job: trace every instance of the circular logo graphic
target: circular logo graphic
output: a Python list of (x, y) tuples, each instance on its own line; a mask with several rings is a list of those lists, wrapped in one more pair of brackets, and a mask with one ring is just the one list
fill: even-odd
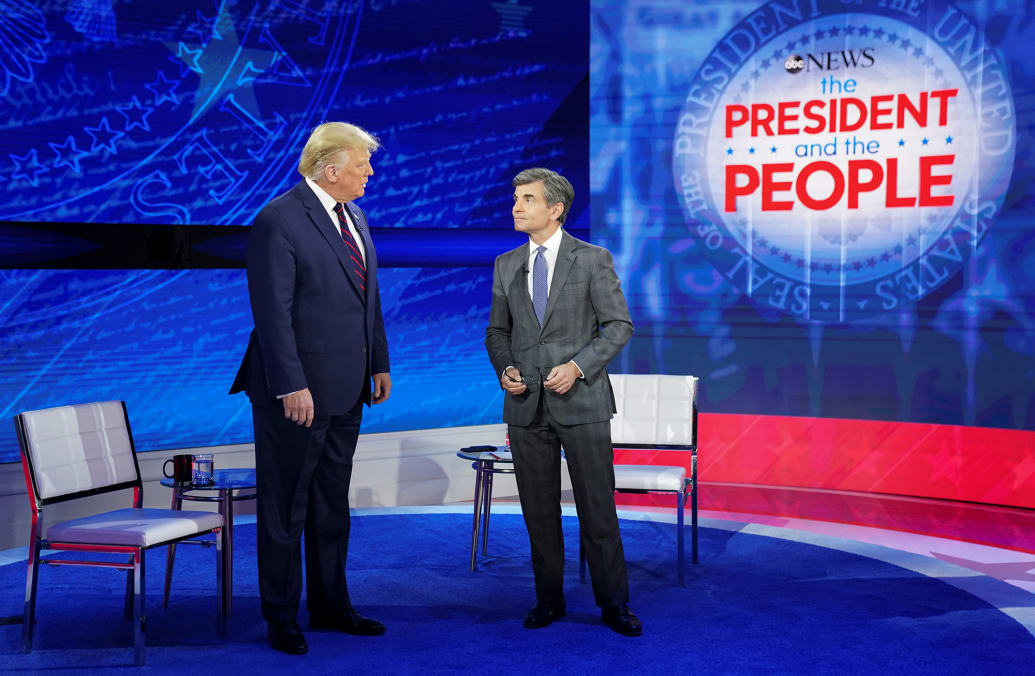
[(1010, 179), (1015, 145), (1014, 107), (1002, 61), (985, 43), (980, 29), (954, 5), (936, 0), (914, 14), (862, 2), (846, 13), (842, 2), (798, 2), (793, 12), (782, 1), (765, 4), (730, 31), (705, 59), (688, 91), (675, 134), (674, 168), (676, 184), (689, 225), (713, 264), (758, 304), (805, 319), (833, 322), (862, 320), (912, 304), (956, 274), (994, 222)]

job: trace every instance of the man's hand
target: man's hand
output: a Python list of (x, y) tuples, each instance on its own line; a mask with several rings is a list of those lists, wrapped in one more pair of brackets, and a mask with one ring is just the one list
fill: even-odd
[(300, 425), (304, 424), (306, 427), (310, 427), (313, 421), (314, 415), (314, 403), (309, 389), (305, 388), (282, 398), (285, 418), (290, 419)]
[(374, 389), (373, 394), (373, 403), (378, 404), (382, 403), (389, 398), (392, 387), (392, 381), (389, 373), (376, 373), (372, 375)]
[(567, 363), (553, 367), (547, 377), (543, 382), (544, 387), (558, 394), (564, 394), (571, 389), (574, 383), (579, 377), (580, 373), (578, 368), (573, 362), (569, 361)]
[(500, 380), (501, 386), (509, 393), (516, 396), (522, 394), (527, 390), (527, 386), (521, 380), (521, 375), (519, 370), (515, 367), (508, 367), (504, 372)]

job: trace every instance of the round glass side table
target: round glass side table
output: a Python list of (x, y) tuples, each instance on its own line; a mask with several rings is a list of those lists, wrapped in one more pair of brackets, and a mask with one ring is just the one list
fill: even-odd
[[(180, 511), (183, 501), (212, 502), (218, 503), (218, 509), (224, 520), (224, 526), (221, 530), (222, 547), (225, 554), (224, 587), (224, 604), (226, 616), (231, 616), (233, 551), (233, 538), (234, 502), (245, 500), (254, 500), (256, 484), (255, 469), (217, 469), (214, 473), (213, 482), (209, 484), (179, 483), (170, 478), (164, 478), (160, 481), (162, 485), (173, 489), (171, 508)], [(168, 546), (163, 602), (163, 607), (168, 607), (174, 560), (177, 543)], [(185, 542), (204, 544), (211, 544), (211, 542), (186, 540)]]
[(456, 453), (459, 458), (473, 461), (472, 466), (476, 473), (475, 480), (472, 537), (470, 560), (470, 571), (475, 571), (479, 533), (482, 540), (481, 546), (483, 558), (486, 554), (491, 506), (493, 477), (496, 474), (514, 474), (513, 458), (508, 448), (498, 447), (476, 446), (462, 449)]

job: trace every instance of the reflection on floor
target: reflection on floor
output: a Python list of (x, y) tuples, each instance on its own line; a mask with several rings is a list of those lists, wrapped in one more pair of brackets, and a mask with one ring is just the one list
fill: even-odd
[[(702, 482), (699, 499), (701, 517), (785, 529), (865, 543), (934, 558), (1005, 582), (1035, 594), (1035, 510), (898, 496), (797, 488)], [(636, 511), (672, 511), (672, 499), (667, 497), (618, 494), (619, 508)]]

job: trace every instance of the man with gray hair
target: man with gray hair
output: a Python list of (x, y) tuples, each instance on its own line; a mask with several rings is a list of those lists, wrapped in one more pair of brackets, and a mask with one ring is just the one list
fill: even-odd
[(249, 294), (255, 327), (230, 394), (246, 390), (253, 408), (257, 488), (257, 539), (260, 597), (272, 647), (283, 652), (300, 655), (309, 649), (296, 621), (302, 581), (300, 540), (304, 530), (307, 602), (310, 628), (364, 635), (384, 634), (385, 626), (356, 612), (349, 598), (345, 574), (349, 529), (349, 484), (364, 405), (384, 403), (392, 388), (377, 276), (377, 258), (364, 212), (352, 201), (363, 195), (368, 178), (373, 174), (370, 156), (380, 145), (375, 137), (355, 125), (330, 121), (315, 128), (302, 151), (298, 169), (303, 179), (260, 211), (250, 232), (246, 258)]
[(512, 213), (515, 230), (528, 234), (529, 242), (496, 258), (486, 347), (504, 394), (503, 418), (508, 427), (521, 506), (529, 537), (537, 603), (524, 618), (525, 628), (543, 628), (565, 614), (560, 496), (561, 448), (565, 453), (580, 525), (580, 537), (592, 578), (594, 596), (605, 624), (623, 635), (640, 636), (643, 625), (628, 606), (628, 586), (624, 554), (614, 500), (614, 473), (609, 421), (616, 410), (606, 366), (632, 336), (633, 326), (609, 251), (579, 240), (562, 230), (575, 194), (571, 185), (561, 174), (537, 167), (521, 172), (512, 181), (515, 188)]

